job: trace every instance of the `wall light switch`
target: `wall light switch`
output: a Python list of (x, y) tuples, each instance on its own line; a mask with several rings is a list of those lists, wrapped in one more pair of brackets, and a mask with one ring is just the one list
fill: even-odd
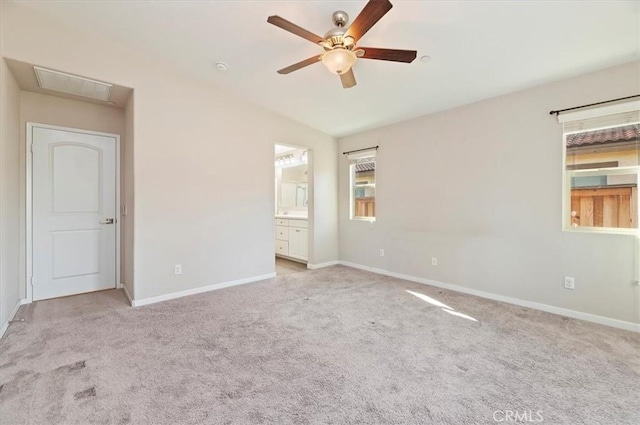
[(432, 257), (431, 262), (432, 266), (436, 266), (438, 265), (438, 261), (437, 257)]
[(379, 251), (380, 257), (384, 257), (385, 253), (384, 254), (384, 249), (380, 249), (380, 253)]
[(182, 272), (182, 266), (180, 265), (175, 265), (174, 268), (174, 274), (176, 275), (180, 275)]

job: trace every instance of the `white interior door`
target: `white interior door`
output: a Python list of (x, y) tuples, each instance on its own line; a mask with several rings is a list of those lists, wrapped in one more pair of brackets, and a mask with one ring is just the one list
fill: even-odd
[(34, 126), (32, 130), (32, 153), (33, 262), (33, 300), (39, 300), (116, 287), (116, 138), (73, 131), (65, 131)]

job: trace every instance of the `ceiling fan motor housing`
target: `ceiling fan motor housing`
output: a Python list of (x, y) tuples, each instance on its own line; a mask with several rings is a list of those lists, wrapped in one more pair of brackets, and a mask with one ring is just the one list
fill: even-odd
[(342, 47), (346, 48), (353, 45), (353, 40), (349, 37), (345, 38), (344, 35), (346, 31), (344, 28), (334, 28), (325, 34), (325, 43), (320, 43), (328, 48)]
[(333, 12), (332, 19), (333, 23), (338, 27), (344, 27), (348, 21), (349, 17), (347, 13), (341, 10), (340, 10)]
[(350, 49), (354, 46), (354, 39), (350, 37), (345, 38), (344, 36), (347, 30), (345, 26), (349, 19), (347, 13), (343, 11), (337, 11), (332, 14), (332, 19), (336, 27), (328, 31), (324, 36), (325, 41), (321, 43), (325, 49), (331, 49), (339, 47)]

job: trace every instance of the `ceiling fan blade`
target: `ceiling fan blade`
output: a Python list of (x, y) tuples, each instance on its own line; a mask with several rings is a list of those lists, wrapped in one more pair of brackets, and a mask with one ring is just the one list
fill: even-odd
[(296, 35), (303, 38), (317, 44), (325, 39), (293, 23), (277, 15), (273, 15), (268, 17), (267, 22), (272, 24)]
[(307, 66), (311, 65), (320, 61), (323, 55), (317, 55), (284, 68), (277, 71), (280, 74), (288, 74), (292, 72), (300, 69)]
[(341, 74), (340, 73), (340, 78), (344, 89), (349, 88), (350, 88), (356, 85), (356, 80), (353, 72), (353, 68), (351, 68), (347, 73)]
[(355, 19), (345, 34), (345, 36), (351, 36), (357, 41), (375, 24), (393, 7), (389, 0), (370, 0), (365, 6), (358, 16)]
[(411, 63), (415, 59), (417, 55), (417, 51), (413, 50), (386, 49), (382, 48), (379, 48), (357, 47), (365, 51), (361, 58), (368, 59), (373, 59), (398, 62)]

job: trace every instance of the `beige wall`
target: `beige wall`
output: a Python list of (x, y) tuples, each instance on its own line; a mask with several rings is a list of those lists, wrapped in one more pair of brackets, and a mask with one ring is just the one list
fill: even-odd
[(19, 246), (20, 242), (20, 212), (19, 135), (20, 90), (5, 61), (0, 59), (0, 233), (1, 237), (0, 244), (0, 329), (4, 326), (20, 298), (24, 297), (20, 290)]
[[(638, 265), (633, 236), (562, 232), (562, 127), (548, 111), (640, 93), (640, 63), (636, 62), (385, 127), (338, 140), (340, 151), (380, 145), (377, 158), (377, 218), (374, 224), (349, 220), (348, 164), (346, 158), (340, 158), (340, 258), (345, 261), (511, 297), (632, 322), (639, 322), (640, 288), (634, 286)], [(566, 290), (563, 286), (564, 275), (576, 277), (576, 290)], [(430, 266), (434, 255), (439, 261), (438, 267)], [(385, 257), (379, 257), (379, 248), (385, 249)]]
[(54, 125), (121, 135), (122, 140), (125, 132), (125, 114), (124, 109), (73, 100), (26, 91), (21, 91), (21, 135), (24, 134), (26, 122)]
[[(312, 150), (314, 186), (311, 241), (311, 257), (314, 264), (338, 259), (337, 221), (337, 143), (332, 137), (243, 101), (220, 90), (211, 84), (190, 78), (168, 63), (143, 56), (123, 46), (84, 32), (73, 30), (17, 4), (9, 3), (4, 6), (2, 21), (2, 52), (6, 57), (118, 84), (135, 89), (134, 115), (135, 223), (134, 268), (135, 298), (140, 299), (274, 272), (274, 208), (273, 145), (277, 143), (307, 147)], [(173, 275), (173, 264), (183, 264), (183, 275)], [(236, 171), (241, 168), (249, 171), (240, 175)]]

